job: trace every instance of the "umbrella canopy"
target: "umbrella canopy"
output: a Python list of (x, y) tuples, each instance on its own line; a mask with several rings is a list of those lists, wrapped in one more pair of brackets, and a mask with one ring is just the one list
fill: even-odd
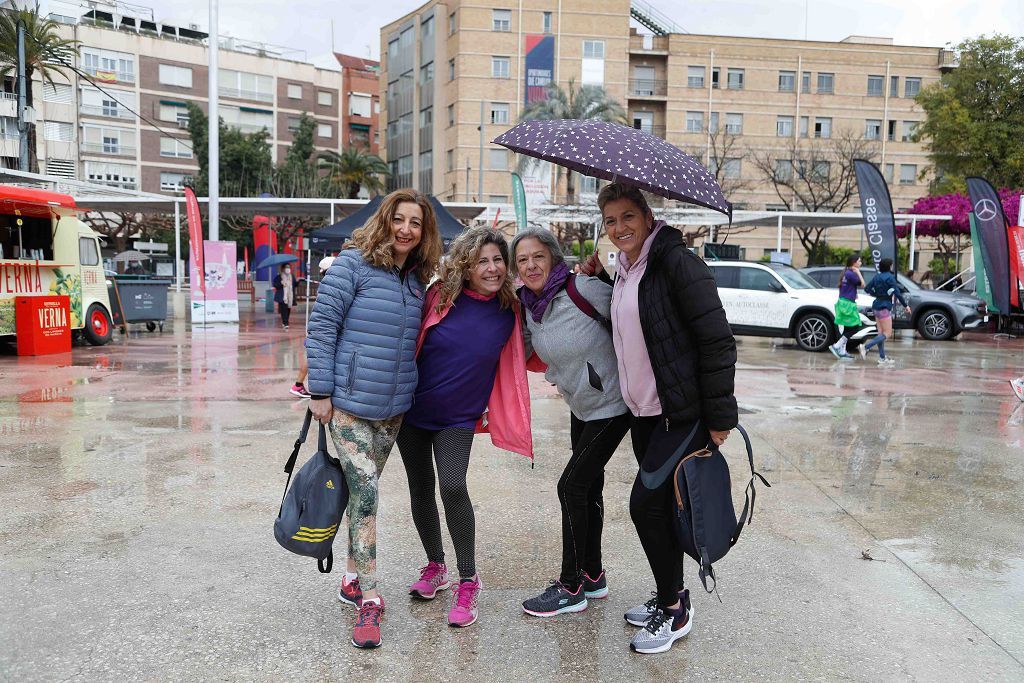
[[(353, 231), (364, 226), (380, 206), (384, 198), (379, 196), (372, 199), (363, 207), (356, 212), (336, 223), (311, 233), (310, 238), (311, 246), (317, 250), (332, 251), (340, 250), (345, 241), (351, 237)], [(448, 242), (458, 236), (466, 227), (448, 211), (436, 197), (430, 196), (430, 201), (434, 209), (439, 230), (443, 241)]]
[(274, 254), (262, 260), (256, 267), (257, 270), (270, 267), (274, 267), (279, 265), (299, 261), (298, 257), (292, 254)]
[(508, 130), (493, 141), (515, 152), (554, 163), (585, 175), (636, 186), (651, 193), (712, 209), (731, 216), (732, 208), (713, 175), (694, 158), (662, 139), (638, 129), (594, 119), (583, 120), (564, 119), (560, 120), (526, 120)]
[(133, 250), (127, 250), (117, 254), (113, 259), (114, 262), (125, 262), (150, 260), (149, 256), (141, 252)]

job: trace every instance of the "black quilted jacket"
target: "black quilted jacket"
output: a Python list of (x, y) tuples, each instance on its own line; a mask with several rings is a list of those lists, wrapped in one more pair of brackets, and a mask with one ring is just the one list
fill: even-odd
[(735, 340), (728, 323), (712, 273), (703, 260), (688, 249), (679, 231), (667, 226), (655, 238), (648, 256), (648, 265), (639, 286), (639, 307), (642, 327), (654, 373), (663, 415), (673, 422), (687, 422), (700, 419), (708, 429), (718, 431), (734, 429), (738, 421), (737, 404), (734, 395), (734, 379), (737, 356)]

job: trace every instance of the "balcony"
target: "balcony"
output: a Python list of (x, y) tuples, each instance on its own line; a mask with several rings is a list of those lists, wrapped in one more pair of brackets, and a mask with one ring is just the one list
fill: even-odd
[(87, 142), (82, 142), (80, 148), (82, 153), (115, 156), (134, 156), (136, 149), (133, 145)]
[(218, 89), (219, 96), (237, 99), (253, 100), (263, 102), (272, 103), (274, 99), (273, 93), (260, 91), (256, 91), (221, 85)]
[(102, 82), (111, 82), (134, 83), (136, 79), (134, 72), (110, 70), (103, 69), (92, 66), (83, 66), (81, 70), (95, 78), (95, 80)]
[(630, 36), (629, 49), (631, 53), (644, 54), (660, 54), (667, 55), (669, 47), (669, 40), (668, 36), (660, 36), (638, 34)]
[(958, 59), (956, 52), (952, 50), (942, 49), (938, 49), (938, 66), (943, 73), (946, 73), (959, 66)]
[[(274, 133), (272, 124), (258, 124), (248, 123), (224, 122), (227, 127), (236, 129), (243, 133), (249, 134), (252, 133), (257, 133), (263, 130), (267, 130), (271, 138), (273, 138)], [(187, 129), (187, 122), (185, 126)]]
[(642, 131), (660, 138), (664, 139), (666, 134), (666, 128), (664, 125), (658, 126), (659, 125), (649, 126), (645, 125), (645, 126), (636, 127)]
[(136, 117), (126, 109), (119, 107), (110, 107), (95, 105), (82, 104), (79, 109), (83, 115), (101, 117), (125, 119), (131, 120)]
[(652, 97), (663, 98), (667, 97), (667, 80), (637, 79), (629, 79), (628, 90), (629, 97), (639, 98), (648, 97)]

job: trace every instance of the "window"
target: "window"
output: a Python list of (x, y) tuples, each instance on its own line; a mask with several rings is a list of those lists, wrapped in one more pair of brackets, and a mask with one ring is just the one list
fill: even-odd
[(491, 194), (486, 197), (489, 204), (505, 204), (509, 203), (509, 195), (499, 195)]
[(588, 40), (583, 40), (583, 59), (605, 59), (605, 45), (604, 41)]
[(542, 27), (542, 32), (545, 34), (552, 34), (552, 12), (547, 11), (543, 12)]
[(511, 31), (511, 10), (501, 9), (494, 9), (492, 12), (492, 31), (507, 32)]
[(776, 127), (777, 127), (776, 134), (779, 137), (792, 137), (793, 133), (793, 116), (779, 116), (777, 116)]
[(741, 178), (741, 159), (737, 158), (726, 158), (722, 166), (723, 174), (724, 178), (733, 179)]
[(808, 137), (809, 133), (809, 117), (805, 116), (801, 116), (799, 124), (799, 136), (804, 138)]
[(778, 282), (773, 274), (765, 270), (753, 267), (742, 267), (737, 269), (739, 272), (739, 289), (774, 292), (784, 289), (782, 285)]
[(884, 175), (885, 179), (889, 184), (893, 183), (894, 179), (894, 164), (888, 163), (884, 167)]
[(903, 142), (907, 142), (912, 141), (915, 132), (919, 122), (915, 121), (903, 121), (902, 126), (902, 136), (901, 138)]
[(189, 159), (193, 158), (193, 152), (190, 145), (186, 141), (168, 137), (162, 137), (160, 140), (160, 157), (184, 158)]
[(43, 99), (47, 102), (68, 104), (72, 103), (73, 97), (73, 90), (70, 84), (55, 83), (53, 84), (43, 83)]
[(712, 88), (716, 89), (720, 88), (720, 67), (713, 67), (711, 72), (712, 82)]
[(913, 164), (900, 164), (900, 184), (902, 185), (915, 184), (917, 175), (917, 166)]
[(100, 81), (108, 82), (117, 81), (131, 83), (135, 82), (134, 58), (132, 54), (87, 47), (82, 47), (81, 52), (81, 61), (84, 71)]
[(159, 107), (159, 119), (163, 121), (176, 123), (179, 128), (187, 128), (189, 121), (189, 113), (187, 108), (182, 104), (165, 101), (161, 101)]
[(191, 176), (183, 173), (160, 172), (160, 191), (165, 192), (183, 192), (185, 184), (191, 180)]
[(795, 88), (796, 71), (780, 71), (778, 77), (778, 88), (780, 92), (793, 92)]
[(218, 73), (219, 86), (218, 88), (220, 96), (242, 99), (256, 100), (270, 103), (274, 101), (274, 80), (272, 76), (251, 73), (219, 68)]
[(734, 69), (730, 68), (727, 72), (727, 89), (743, 89), (744, 85), (744, 69)]
[(894, 97), (898, 96), (899, 90), (899, 76), (890, 76), (890, 89), (888, 95), (890, 97)]
[(73, 124), (69, 123), (52, 121), (43, 121), (44, 139), (48, 141), (69, 142), (73, 142)]
[(117, 118), (134, 119), (134, 115), (127, 109), (135, 107), (135, 94), (127, 91), (111, 90), (104, 88), (105, 92), (90, 87), (81, 89), (81, 113), (85, 115), (111, 117)]
[(882, 122), (881, 120), (866, 120), (864, 137), (869, 140), (878, 140), (881, 138)]
[(488, 149), (488, 169), (493, 170), (507, 170), (508, 166), (508, 161), (507, 150), (503, 149)]
[(895, 120), (888, 121), (887, 141), (895, 141), (896, 137), (897, 121)]
[(302, 99), (302, 86), (298, 84), (287, 84), (287, 97), (290, 99)]
[(133, 130), (113, 128), (100, 126), (84, 125), (82, 129), (82, 152), (113, 154), (134, 154), (135, 148), (135, 134)]
[(86, 177), (90, 181), (126, 189), (135, 189), (137, 180), (137, 172), (135, 167), (131, 165), (95, 162), (85, 162), (85, 169)]
[(353, 92), (349, 94), (349, 116), (371, 117), (371, 107), (372, 99), (371, 95), (367, 94)]
[(726, 133), (737, 135), (742, 134), (743, 128), (743, 114), (739, 113), (726, 113)]
[(333, 128), (332, 124), (324, 123), (318, 123), (317, 128), (317, 133), (318, 137), (323, 138), (331, 138), (333, 135)]
[(832, 119), (828, 118), (816, 117), (814, 127), (814, 138), (831, 138)]
[(79, 242), (79, 261), (81, 266), (95, 266), (99, 264), (99, 255), (95, 239), (92, 238), (80, 237)]
[(454, 170), (454, 150), (447, 150), (446, 155), (446, 170), (450, 172)]
[(447, 108), (447, 112), (448, 126), (450, 127), (455, 124), (455, 104), (450, 104)]
[(328, 91), (318, 91), (317, 97), (317, 101), (318, 105), (323, 106), (333, 106), (333, 94)]
[(220, 114), (226, 125), (245, 133), (258, 132), (265, 129), (273, 136), (274, 130), (274, 115), (273, 111), (244, 106), (240, 107), (221, 105)]
[(867, 96), (876, 97), (880, 97), (884, 96), (884, 76), (868, 76), (867, 85)]
[(448, 80), (450, 81), (455, 79), (455, 58), (449, 59), (448, 68)]
[(810, 177), (817, 180), (827, 180), (830, 174), (831, 165), (829, 161), (815, 161), (812, 166)]
[(434, 34), (434, 17), (430, 16), (423, 20), (421, 24), (421, 39), (428, 38)]
[(434, 80), (434, 62), (430, 62), (420, 67), (420, 85), (427, 85)]
[(193, 73), (191, 68), (176, 66), (165, 64), (159, 64), (158, 71), (158, 79), (160, 84), (178, 87), (191, 88), (193, 85)]
[(491, 103), (490, 121), (492, 124), (507, 125), (509, 122), (510, 104), (506, 103)]
[(449, 35), (453, 35), (456, 32), (457, 26), (456, 12), (451, 12), (448, 17), (448, 31)]
[(497, 78), (510, 78), (510, 58), (506, 57), (492, 56), (492, 77)]
[(919, 77), (906, 77), (904, 80), (904, 97), (909, 98), (916, 97), (919, 92), (920, 92), (922, 79)]
[(297, 133), (301, 125), (301, 117), (293, 117), (291, 116), (287, 118), (287, 129), (291, 134)]
[(777, 159), (775, 163), (774, 175), (776, 180), (783, 181), (788, 181), (792, 179), (792, 174), (793, 168), (791, 160), (787, 159)]
[(705, 67), (701, 66), (688, 66), (688, 73), (687, 86), (691, 88), (703, 88), (705, 84)]
[(810, 93), (810, 88), (811, 72), (807, 71), (803, 72), (802, 71), (801, 90), (802, 93)]
[(598, 195), (597, 178), (589, 176), (579, 176), (579, 190), (581, 195)]
[(719, 126), (719, 112), (711, 112), (709, 119), (709, 131), (713, 133), (717, 133)]
[(690, 133), (699, 133), (703, 131), (703, 112), (699, 111), (686, 111), (686, 131)]
[(822, 73), (817, 74), (817, 94), (832, 94), (834, 91), (834, 73)]
[(428, 107), (420, 111), (419, 120), (419, 126), (421, 130), (433, 128), (433, 107)]

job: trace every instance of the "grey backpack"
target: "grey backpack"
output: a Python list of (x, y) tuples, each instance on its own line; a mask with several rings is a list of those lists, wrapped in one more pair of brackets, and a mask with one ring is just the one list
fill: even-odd
[(306, 439), (312, 418), (312, 412), (307, 410), (302, 429), (284, 469), (288, 476), (280, 510), (274, 525), (275, 539), (286, 549), (297, 554), (317, 558), (320, 573), (330, 573), (333, 563), (332, 544), (348, 502), (349, 493), (340, 463), (328, 454), (326, 428), (319, 422), (318, 450), (300, 469), (292, 482), (292, 472), (302, 445)]

